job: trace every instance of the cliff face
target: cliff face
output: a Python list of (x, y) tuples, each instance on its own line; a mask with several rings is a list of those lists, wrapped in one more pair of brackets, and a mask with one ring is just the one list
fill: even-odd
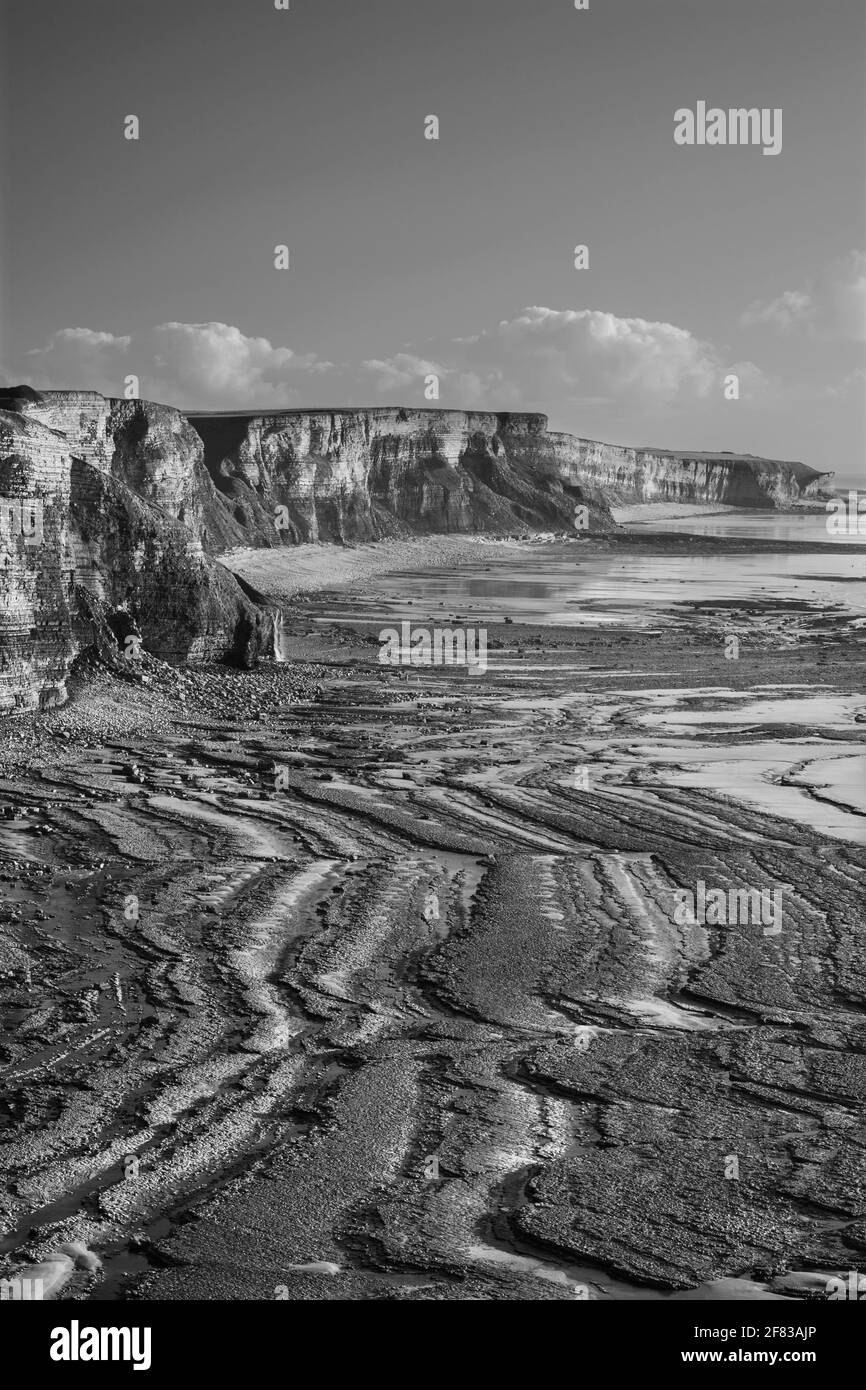
[(187, 417), (204, 442), (204, 466), (228, 506), (243, 544), (291, 544), (303, 541), (365, 539), (420, 533), (485, 531), (503, 533), (553, 529), (573, 531), (576, 506), (586, 505), (590, 531), (607, 531), (614, 525), (601, 490), (590, 481), (582, 482), (563, 468), (542, 415), (508, 415), (432, 410), (374, 409), (311, 412), (293, 411), (270, 415), (191, 414)]
[(272, 546), (319, 540), (356, 540), (432, 532), (574, 531), (576, 509), (583, 506), (589, 535), (613, 529), (610, 502), (678, 500), (779, 508), (818, 494), (829, 478), (803, 465), (731, 455), (687, 455), (624, 448), (548, 431), (545, 415), (397, 409), (289, 411), (266, 414), (188, 414), (146, 401), (107, 400), (94, 392), (37, 392), (21, 386), (0, 393), (0, 712), (63, 701), (68, 670), (77, 653), (94, 644), (108, 657), (132, 637), (144, 650), (171, 660), (224, 658), (247, 664), (274, 650), (276, 614), (210, 557), (233, 545)]
[[(136, 403), (111, 404), (93, 393), (54, 393), (47, 398), (15, 391), (0, 393), (0, 404), (19, 407), (0, 413), (0, 714), (63, 703), (73, 660), (89, 646), (133, 670), (142, 649), (169, 660), (228, 659), (247, 665), (274, 649), (274, 615), (245, 596), (234, 577), (203, 553), (200, 536), (184, 522), (195, 521), (200, 501), (197, 483), (186, 478), (183, 454), (159, 409), (145, 430)], [(202, 446), (189, 426), (185, 426), (194, 455)]]
[(289, 411), (265, 415), (192, 412), (187, 418), (204, 441), (204, 463), (232, 518), (219, 521), (211, 511), (213, 529), (246, 544), (296, 543), (300, 541), (371, 538), (407, 532), (573, 530), (576, 505), (586, 505), (590, 534), (611, 529), (610, 504), (644, 501), (716, 502), (751, 507), (786, 507), (819, 494), (831, 477), (801, 464), (724, 454), (681, 454), (611, 445), (549, 431), (544, 414), (493, 414), (439, 410), (371, 409), (330, 411)]
[(599, 486), (612, 504), (663, 501), (721, 503), (752, 508), (785, 508), (807, 499), (818, 499), (831, 482), (832, 473), (820, 473), (801, 463), (769, 460), (747, 455), (669, 452), (650, 449), (635, 449), (583, 439), (564, 434), (550, 434), (552, 445), (572, 476), (586, 485)]

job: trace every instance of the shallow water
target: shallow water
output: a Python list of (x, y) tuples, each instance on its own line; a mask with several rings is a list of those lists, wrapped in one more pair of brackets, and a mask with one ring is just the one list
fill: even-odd
[(604, 623), (652, 623), (691, 603), (750, 604), (780, 600), (822, 608), (837, 607), (857, 616), (866, 615), (866, 586), (862, 560), (857, 554), (832, 553), (696, 555), (646, 554), (590, 554), (573, 545), (529, 549), (511, 564), (490, 565), (480, 561), (428, 571), (404, 571), (374, 577), (365, 583), (363, 601), (353, 603), (333, 594), (319, 610), (319, 622), (365, 623), (427, 616), (441, 621), (492, 622), (510, 617), (517, 621), (569, 626)]
[(658, 531), (716, 537), (747, 538), (776, 541), (810, 542), (833, 545), (841, 542), (848, 543), (866, 544), (866, 533), (838, 536), (829, 533), (827, 528), (828, 516), (821, 512), (785, 513), (763, 510), (746, 510), (733, 513), (717, 513), (661, 520), (650, 519), (627, 523), (626, 529), (637, 532)]
[[(575, 719), (585, 728), (570, 756), (593, 760), (595, 784), (649, 807), (662, 787), (682, 787), (721, 796), (841, 840), (866, 843), (866, 761), (859, 735), (866, 721), (866, 700), (823, 686), (788, 685), (783, 681), (739, 689), (717, 685), (611, 690), (610, 678), (634, 674), (565, 660), (554, 643), (516, 650), (504, 620), (550, 627), (629, 625), (652, 633), (688, 620), (690, 603), (759, 605), (749, 618), (771, 630), (780, 621), (778, 600), (799, 602), (805, 623), (830, 610), (863, 622), (866, 595), (860, 555), (811, 551), (788, 554), (595, 554), (570, 544), (521, 548), (509, 562), (490, 564), (488, 557), (440, 570), (379, 575), (360, 592), (332, 592), (310, 616), (322, 623), (365, 624), (375, 629), (400, 623), (488, 629), (487, 669), (495, 681), (508, 681), (509, 691), (488, 684), (482, 672), (472, 672), (473, 700), (536, 717)], [(556, 851), (557, 835), (534, 827), (532, 845)], [(537, 731), (526, 730), (530, 760), (538, 755)]]

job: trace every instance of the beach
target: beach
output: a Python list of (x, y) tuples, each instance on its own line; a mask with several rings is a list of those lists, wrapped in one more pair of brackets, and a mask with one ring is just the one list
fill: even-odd
[[(689, 560), (682, 537), (626, 537), (566, 544), (435, 537), (408, 542), (231, 553), (221, 560), (282, 609), (283, 660), (249, 672), (216, 666), (176, 669), (147, 658), (140, 683), (92, 671), (67, 706), (2, 733), (4, 897), (0, 942), (8, 1079), (21, 1107), (16, 1135), (7, 1139), (2, 1278), (74, 1240), (98, 1254), (102, 1268), (72, 1271), (63, 1297), (415, 1300), (802, 1298), (847, 1267), (862, 1242), (859, 1095), (866, 979), (858, 952), (864, 871), (862, 602), (847, 550), (829, 566), (810, 548), (702, 538)], [(487, 668), (381, 663), (381, 630), (400, 624), (485, 630)], [(778, 891), (779, 917), (757, 910)]]

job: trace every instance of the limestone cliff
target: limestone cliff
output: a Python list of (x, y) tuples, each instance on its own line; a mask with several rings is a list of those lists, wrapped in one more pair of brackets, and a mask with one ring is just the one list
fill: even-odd
[(679, 454), (609, 445), (549, 431), (545, 415), (386, 408), (282, 411), (271, 413), (184, 413), (152, 402), (109, 400), (94, 392), (39, 392), (21, 386), (0, 391), (0, 712), (64, 700), (66, 675), (77, 654), (94, 643), (105, 653), (131, 636), (144, 650), (171, 660), (221, 658), (248, 664), (273, 651), (278, 616), (211, 558), (229, 547), (289, 545), (304, 541), (348, 541), (433, 532), (574, 532), (577, 509), (589, 535), (613, 530), (610, 502), (665, 500), (732, 503), (752, 507), (784, 507), (818, 494), (828, 479), (802, 464), (720, 454)]
[[(170, 660), (227, 659), (247, 665), (274, 649), (275, 615), (246, 595), (232, 575), (205, 554), (194, 526), (201, 503), (192, 464), (171, 434), (176, 421), (163, 422), (160, 407), (139, 412), (136, 403), (111, 404), (93, 393), (52, 393), (44, 398), (30, 391), (3, 391), (0, 400), (0, 424), (0, 715), (64, 702), (71, 663), (90, 646), (134, 670), (141, 650)], [(189, 426), (185, 426), (194, 455), (201, 447)]]
[[(211, 511), (212, 527), (247, 544), (291, 544), (299, 541), (368, 538), (417, 532), (573, 530), (576, 506), (586, 505), (590, 534), (611, 530), (610, 504), (643, 501), (717, 502), (750, 507), (788, 507), (818, 494), (832, 477), (801, 464), (726, 454), (688, 454), (628, 448), (549, 431), (546, 416), (539, 414), (499, 414), (438, 410), (374, 408), (364, 410), (286, 411), (271, 414), (191, 413), (186, 417), (204, 441), (204, 465), (231, 512), (231, 522)], [(274, 534), (276, 517), (283, 527)]]
[(646, 448), (631, 448), (583, 439), (565, 434), (550, 434), (551, 443), (570, 475), (588, 485), (599, 486), (612, 504), (662, 501), (719, 503), (750, 508), (788, 508), (808, 500), (819, 500), (832, 483), (833, 473), (820, 473), (804, 464), (729, 453), (677, 452)]
[(228, 505), (245, 544), (291, 544), (305, 541), (370, 539), (393, 535), (481, 531), (507, 534), (541, 530), (574, 531), (576, 507), (586, 505), (590, 532), (612, 530), (613, 522), (601, 489), (590, 480), (581, 481), (563, 465), (544, 416), (387, 408), (362, 410), (288, 411), (265, 415), (190, 413), (187, 418), (204, 441), (204, 467)]

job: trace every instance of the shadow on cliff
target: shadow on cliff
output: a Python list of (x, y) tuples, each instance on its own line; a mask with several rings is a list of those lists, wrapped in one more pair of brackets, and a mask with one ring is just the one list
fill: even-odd
[(586, 506), (588, 528), (598, 534), (616, 529), (602, 491), (569, 477), (546, 430), (546, 417), (384, 408), (327, 412), (286, 411), (269, 415), (192, 414), (187, 418), (203, 442), (203, 467), (215, 490), (204, 508), (208, 541), (259, 547), (326, 541), (344, 543), (428, 534), (483, 533), (509, 535), (551, 530), (574, 533), (576, 506)]
[(203, 552), (201, 545), (184, 524), (149, 504), (116, 478), (107, 477), (81, 460), (72, 459), (70, 509), (76, 555), (76, 588), (91, 601), (78, 607), (79, 638), (83, 640), (96, 612), (129, 614), (130, 626), (125, 633), (109, 622), (122, 651), (123, 639), (138, 638), (131, 643), (169, 662), (220, 660), (251, 668), (259, 658), (275, 656), (275, 629), (279, 611)]

